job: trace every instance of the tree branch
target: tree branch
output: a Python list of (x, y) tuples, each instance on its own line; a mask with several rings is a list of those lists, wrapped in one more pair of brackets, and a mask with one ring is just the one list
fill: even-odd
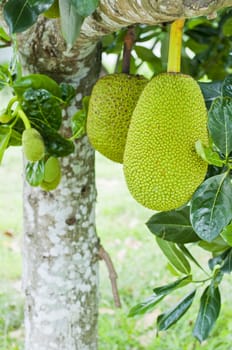
[(118, 277), (112, 261), (109, 255), (101, 244), (99, 247), (98, 255), (100, 259), (104, 260), (108, 270), (109, 276), (111, 283), (113, 296), (115, 304), (115, 305), (117, 308), (121, 308), (121, 303), (117, 285), (117, 277)]

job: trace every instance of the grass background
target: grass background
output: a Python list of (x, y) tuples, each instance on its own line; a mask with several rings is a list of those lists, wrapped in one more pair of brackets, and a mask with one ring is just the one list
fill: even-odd
[[(221, 315), (209, 339), (201, 345), (194, 340), (191, 334), (198, 307), (197, 299), (193, 306), (183, 319), (167, 332), (162, 332), (157, 336), (155, 321), (158, 314), (164, 311), (183, 296), (183, 292), (179, 291), (166, 299), (154, 311), (141, 317), (135, 318), (128, 318), (127, 313), (132, 306), (141, 301), (151, 294), (153, 288), (175, 279), (166, 268), (166, 261), (156, 244), (153, 235), (147, 230), (145, 223), (152, 214), (150, 210), (144, 208), (135, 202), (129, 194), (124, 181), (121, 165), (112, 162), (96, 154), (96, 173), (98, 194), (97, 209), (97, 231), (103, 245), (110, 254), (118, 274), (118, 282), (122, 305), (122, 310), (117, 310), (114, 306), (108, 274), (104, 262), (100, 262), (100, 298), (99, 321), (99, 350), (214, 350), (232, 350), (232, 305), (230, 300), (232, 294), (231, 277), (227, 276), (222, 285), (222, 308)], [(22, 268), (21, 257), (22, 223), (22, 173), (21, 150), (13, 148), (7, 151), (0, 169), (0, 350), (22, 350), (24, 333), (23, 326), (23, 296), (21, 290), (21, 272)], [(194, 253), (199, 261), (206, 262), (209, 254), (199, 249), (193, 248)]]

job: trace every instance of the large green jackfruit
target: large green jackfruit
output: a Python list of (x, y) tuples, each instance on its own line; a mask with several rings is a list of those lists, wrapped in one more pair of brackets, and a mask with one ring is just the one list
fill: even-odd
[(124, 155), (124, 173), (129, 190), (134, 198), (144, 206), (157, 211), (165, 211), (177, 208), (183, 205), (189, 200), (196, 189), (204, 179), (207, 171), (207, 164), (197, 154), (195, 148), (195, 142), (200, 139), (204, 144), (208, 145), (207, 118), (207, 113), (203, 97), (197, 83), (189, 76), (178, 73), (163, 73), (155, 77), (147, 84), (140, 97), (131, 119)]
[(147, 79), (141, 76), (136, 76), (120, 73), (104, 76), (98, 80), (94, 87), (90, 99), (87, 120), (87, 134), (92, 145), (95, 149), (111, 160), (122, 163), (126, 139), (131, 116), (140, 95), (148, 81)]

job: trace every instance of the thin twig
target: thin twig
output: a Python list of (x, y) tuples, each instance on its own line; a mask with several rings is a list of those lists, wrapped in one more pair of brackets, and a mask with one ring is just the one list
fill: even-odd
[(115, 305), (117, 308), (121, 308), (121, 303), (117, 285), (117, 277), (118, 277), (112, 261), (109, 254), (106, 251), (102, 245), (99, 245), (99, 248), (98, 255), (100, 259), (104, 260), (108, 270), (109, 276), (111, 283), (112, 291)]

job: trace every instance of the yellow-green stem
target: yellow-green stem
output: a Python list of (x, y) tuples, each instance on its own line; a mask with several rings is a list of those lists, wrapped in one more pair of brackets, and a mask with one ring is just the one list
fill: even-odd
[(25, 129), (30, 129), (31, 127), (30, 121), (29, 120), (24, 112), (20, 107), (17, 112), (18, 116), (22, 119), (23, 123), (24, 123)]
[(173, 72), (178, 73), (180, 72), (181, 64), (181, 58), (182, 38), (182, 33), (185, 20), (183, 19), (178, 19), (171, 24), (170, 34), (169, 43), (168, 67), (168, 72)]

